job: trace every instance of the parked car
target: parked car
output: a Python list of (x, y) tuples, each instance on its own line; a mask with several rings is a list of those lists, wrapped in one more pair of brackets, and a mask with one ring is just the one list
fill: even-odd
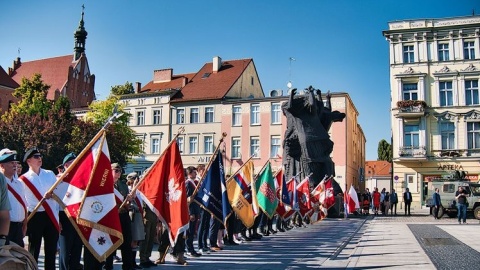
[(473, 212), (474, 217), (480, 220), (480, 183), (473, 182), (462, 180), (456, 180), (449, 179), (445, 180), (435, 180), (428, 183), (428, 194), (426, 202), (426, 206), (431, 208), (431, 213), (433, 213), (433, 198), (432, 196), (435, 191), (435, 188), (439, 188), (439, 195), (440, 193), (442, 207), (440, 207), (438, 216), (441, 217), (446, 214), (450, 217), (457, 217), (457, 212), (455, 194), (459, 186), (464, 187), (466, 193), (468, 194), (467, 199), (467, 212)]

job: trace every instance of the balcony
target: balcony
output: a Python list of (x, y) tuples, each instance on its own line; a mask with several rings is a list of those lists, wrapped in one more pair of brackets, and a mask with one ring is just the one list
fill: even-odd
[(425, 101), (417, 100), (401, 100), (403, 101), (398, 101), (397, 104), (398, 114), (396, 114), (397, 117), (408, 118), (418, 118), (424, 116), (425, 116), (426, 112), (426, 110), (425, 110), (427, 106)]
[(422, 160), (426, 159), (426, 147), (424, 146), (402, 146), (404, 147), (399, 147), (399, 155), (400, 159), (417, 160)]

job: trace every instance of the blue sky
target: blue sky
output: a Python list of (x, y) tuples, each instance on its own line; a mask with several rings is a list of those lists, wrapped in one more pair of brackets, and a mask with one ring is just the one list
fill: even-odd
[(107, 97), (111, 86), (138, 81), (144, 85), (151, 80), (155, 69), (173, 68), (174, 74), (195, 72), (215, 56), (220, 56), (223, 60), (253, 58), (266, 95), (273, 89), (287, 90), (287, 83), (290, 79), (295, 87), (302, 89), (311, 85), (323, 91), (348, 92), (360, 114), (359, 121), (367, 139), (366, 152), (367, 160), (376, 160), (378, 142), (382, 139), (390, 140), (389, 102), (390, 98), (388, 44), (382, 34), (382, 30), (387, 30), (389, 21), (412, 19), (469, 16), (474, 8), (476, 14), (480, 14), (480, 0), (378, 0), (308, 1), (290, 0), (265, 1), (255, 0), (231, 1), (227, 0), (147, 1), (126, 1), (61, 0), (55, 1), (0, 1), (0, 64), (6, 71), (18, 55), (18, 47), (22, 61), (27, 61), (64, 55), (73, 54), (73, 33), (77, 28), (81, 12), (81, 5), (85, 4), (85, 27), (88, 33), (86, 51), (92, 73), (96, 75), (96, 97), (101, 100)]

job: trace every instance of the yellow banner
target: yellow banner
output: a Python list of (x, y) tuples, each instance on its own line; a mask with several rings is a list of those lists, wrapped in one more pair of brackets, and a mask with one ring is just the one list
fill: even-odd
[(232, 208), (244, 225), (248, 228), (252, 227), (254, 223), (255, 216), (252, 205), (251, 201), (252, 197), (252, 193), (249, 186), (253, 180), (253, 162), (249, 161), (244, 165), (242, 169), (226, 182), (226, 185), (229, 201)]

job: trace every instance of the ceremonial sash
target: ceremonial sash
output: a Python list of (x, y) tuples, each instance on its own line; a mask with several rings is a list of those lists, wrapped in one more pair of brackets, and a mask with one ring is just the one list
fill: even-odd
[[(44, 206), (45, 211), (51, 220), (58, 232), (59, 230), (60, 232), (59, 223), (53, 212), (53, 211), (50, 206), (45, 199), (42, 204), (43, 208)], [(20, 178), (30, 190), (37, 199), (39, 201), (41, 201), (43, 197), (29, 179), (22, 175)]]
[(8, 185), (8, 189), (18, 202), (21, 204), (25, 211), (25, 218), (27, 218), (27, 208), (25, 203), (23, 199), (18, 193), (11, 185), (10, 181), (7, 181)]

